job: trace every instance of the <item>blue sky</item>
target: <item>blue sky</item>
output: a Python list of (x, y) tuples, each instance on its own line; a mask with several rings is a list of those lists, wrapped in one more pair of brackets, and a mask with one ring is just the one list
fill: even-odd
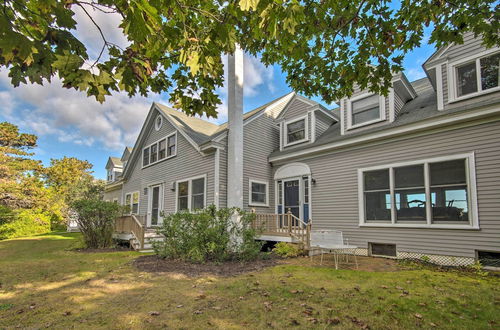
[[(64, 156), (70, 156), (89, 161), (94, 165), (94, 175), (99, 178), (105, 179), (105, 166), (108, 156), (120, 156), (126, 144), (132, 147), (153, 101), (168, 104), (168, 95), (153, 95), (147, 98), (137, 97), (130, 99), (125, 94), (116, 94), (110, 97), (101, 105), (92, 98), (88, 98), (82, 93), (62, 88), (60, 81), (56, 78), (50, 83), (46, 83), (42, 86), (36, 85), (24, 85), (14, 89), (11, 85), (6, 70), (0, 70), (0, 121), (8, 121), (19, 126), (22, 131), (36, 134), (39, 138), (34, 158), (39, 159), (48, 164), (51, 158), (60, 158)], [(244, 108), (245, 112), (253, 109), (291, 91), (285, 81), (285, 76), (278, 66), (265, 68), (257, 59), (245, 56), (245, 87)], [(406, 56), (404, 63), (405, 73), (410, 81), (425, 77), (421, 64), (435, 51), (433, 45), (424, 45)], [(100, 41), (91, 24), (84, 16), (77, 13), (78, 35), (89, 47), (91, 56), (93, 49), (98, 50)], [(107, 39), (120, 44), (127, 43), (117, 26), (118, 20), (101, 17), (96, 13), (98, 22), (107, 34)], [(220, 117), (216, 122), (226, 122), (225, 89), (220, 92), (224, 102), (220, 109)], [(313, 98), (328, 107), (336, 106), (326, 104), (319, 98)]]

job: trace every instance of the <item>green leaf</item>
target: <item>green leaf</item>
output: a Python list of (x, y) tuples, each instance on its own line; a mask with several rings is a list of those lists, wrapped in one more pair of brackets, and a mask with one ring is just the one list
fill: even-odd
[(241, 10), (246, 11), (253, 10), (257, 9), (257, 8), (259, 1), (260, 0), (240, 0), (239, 3)]
[(69, 53), (69, 51), (65, 51), (63, 55), (60, 55), (56, 54), (56, 60), (52, 63), (52, 67), (56, 69), (57, 70), (74, 70), (79, 68), (83, 65), (84, 61), (80, 56), (73, 54)]

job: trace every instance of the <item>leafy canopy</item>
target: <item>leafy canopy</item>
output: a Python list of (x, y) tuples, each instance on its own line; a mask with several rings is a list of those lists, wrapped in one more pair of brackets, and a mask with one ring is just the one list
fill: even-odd
[[(28, 82), (40, 84), (58, 74), (65, 87), (83, 91), (101, 102), (113, 91), (125, 91), (130, 95), (169, 92), (171, 102), (189, 114), (217, 115), (216, 108), (221, 102), (215, 90), (223, 85), (223, 66), (220, 55), (234, 52), (236, 42), (245, 51), (253, 55), (260, 55), (265, 65), (279, 64), (287, 76), (287, 83), (295, 90), (308, 96), (319, 95), (328, 103), (353, 92), (353, 83), (376, 92), (387, 92), (393, 72), (401, 71), (404, 54), (419, 46), (423, 41), (425, 27), (433, 27), (429, 41), (439, 47), (450, 42), (462, 42), (464, 33), (470, 31), (484, 36), (485, 46), (500, 45), (499, 24), (500, 9), (497, 0), (430, 1), (425, 0), (376, 1), (372, 0), (229, 0), (34, 0), (4, 0), (0, 17), (0, 65), (8, 68), (13, 86)], [(98, 58), (90, 58), (85, 45), (80, 41), (76, 32), (75, 12), (77, 8), (90, 17), (97, 11), (121, 15), (122, 22), (120, 26), (130, 43), (123, 48), (108, 41), (102, 29), (94, 20), (95, 32), (102, 37), (102, 48)]]

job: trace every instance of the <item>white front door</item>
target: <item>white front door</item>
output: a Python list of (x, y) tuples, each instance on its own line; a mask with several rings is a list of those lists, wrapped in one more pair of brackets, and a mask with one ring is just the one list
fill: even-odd
[(163, 209), (163, 186), (160, 184), (149, 187), (149, 194), (148, 217), (148, 226), (157, 226), (162, 224), (162, 220), (161, 213)]

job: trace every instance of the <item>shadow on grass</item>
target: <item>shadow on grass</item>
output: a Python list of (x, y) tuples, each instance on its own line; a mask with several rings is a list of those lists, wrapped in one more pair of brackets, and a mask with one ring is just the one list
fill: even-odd
[[(484, 279), (437, 272), (430, 270), (383, 272), (364, 272), (298, 265), (282, 265), (259, 272), (229, 278), (203, 277), (195, 279), (172, 275), (142, 273), (131, 267), (131, 261), (141, 254), (136, 252), (80, 253), (69, 250), (78, 238), (78, 234), (62, 234), (0, 242), (0, 308), (0, 327), (103, 328), (205, 328), (209, 327), (230, 328), (254, 328), (277, 327), (321, 328), (338, 323), (343, 328), (405, 328), (438, 326), (444, 328), (487, 328), (499, 321), (497, 308), (500, 280)], [(18, 258), (12, 257), (16, 251), (23, 251)]]

